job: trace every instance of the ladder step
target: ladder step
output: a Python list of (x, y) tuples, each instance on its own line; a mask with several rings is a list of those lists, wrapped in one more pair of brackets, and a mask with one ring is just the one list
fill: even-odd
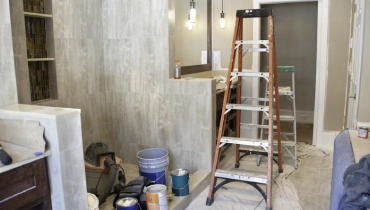
[(237, 45), (244, 44), (262, 44), (266, 45), (269, 44), (269, 40), (238, 40), (234, 43)]
[(215, 177), (230, 179), (242, 181), (254, 182), (255, 183), (266, 184), (267, 182), (267, 174), (262, 172), (251, 171), (247, 170), (239, 169), (233, 168), (235, 169), (227, 170), (217, 169), (215, 173)]
[[(286, 87), (279, 87), (278, 89), (279, 95), (286, 95), (293, 96), (294, 94), (294, 92), (290, 89), (292, 88), (288, 86)], [(269, 95), (269, 93), (270, 92), (266, 91), (266, 94)]]
[[(268, 129), (268, 125), (264, 125), (249, 123), (240, 123), (240, 126), (245, 128), (246, 127), (262, 128), (264, 128)], [(273, 129), (277, 129), (277, 126), (273, 126)]]
[(257, 111), (269, 111), (269, 106), (257, 105), (253, 105), (237, 104), (232, 104), (230, 103), (226, 105), (226, 109), (233, 109), (240, 110)]
[(241, 145), (258, 146), (263, 146), (267, 147), (268, 145), (268, 140), (252, 139), (245, 138), (227, 137), (222, 137), (220, 141), (220, 142), (224, 143), (237, 144)]
[(243, 48), (242, 52), (242, 56), (244, 56), (246, 53), (251, 52), (269, 52), (269, 49), (267, 48)]
[[(281, 140), (281, 145), (284, 146), (296, 146), (296, 143), (293, 141)], [(276, 146), (277, 144), (277, 140), (274, 140), (273, 145)]]
[[(248, 151), (258, 153), (256, 152), (261, 153), (267, 153), (267, 151), (263, 149), (260, 149), (252, 147), (242, 145), (241, 147), (240, 145), (239, 151), (245, 152)], [(274, 155), (278, 155), (278, 151), (275, 151), (274, 149), (273, 153)]]
[(235, 76), (250, 77), (260, 77), (267, 78), (269, 77), (269, 73), (267, 72), (268, 73), (264, 72), (237, 72), (233, 71), (232, 73), (231, 71), (231, 76)]
[[(286, 115), (280, 115), (280, 121), (282, 121), (291, 122), (295, 120), (295, 117), (294, 116)], [(268, 116), (264, 116), (263, 119), (266, 120), (268, 119)], [(276, 120), (276, 115), (273, 115), (273, 120)]]
[(272, 15), (272, 9), (248, 9), (244, 10), (237, 10), (236, 17), (246, 18), (263, 17), (267, 17)]
[[(293, 136), (294, 134), (295, 133), (281, 132), (280, 131), (281, 135), (289, 136)], [(266, 134), (269, 132), (266, 130), (263, 132)], [(277, 133), (278, 132), (273, 132), (273, 135), (276, 135)], [(275, 127), (274, 129), (276, 129)]]
[(268, 102), (270, 100), (267, 98), (261, 98), (247, 97), (242, 96), (241, 98), (240, 96), (241, 100), (254, 101), (264, 101)]

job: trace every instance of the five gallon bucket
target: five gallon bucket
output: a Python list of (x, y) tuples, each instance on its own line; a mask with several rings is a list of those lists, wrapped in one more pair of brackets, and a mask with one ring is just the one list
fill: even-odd
[(136, 198), (128, 197), (127, 198), (123, 198), (116, 201), (116, 210), (139, 210), (138, 201)]
[(146, 199), (147, 209), (150, 210), (168, 210), (167, 190), (167, 188), (165, 185), (159, 184), (155, 184), (150, 186), (149, 186), (146, 191)]
[(170, 176), (171, 174), (172, 189), (172, 193), (176, 196), (185, 196), (189, 194), (189, 171), (185, 169), (176, 169), (172, 171), (171, 172)]
[(169, 161), (168, 152), (167, 150), (158, 148), (153, 148), (149, 149), (143, 150), (137, 153), (137, 159), (139, 168), (139, 172), (141, 176), (144, 176), (148, 178), (153, 182), (156, 184), (161, 184), (166, 185), (166, 173)]

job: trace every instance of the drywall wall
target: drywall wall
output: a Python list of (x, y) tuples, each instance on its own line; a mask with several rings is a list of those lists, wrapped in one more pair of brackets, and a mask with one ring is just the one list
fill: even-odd
[[(262, 8), (268, 8), (273, 9), (276, 45), (277, 63), (278, 66), (295, 66), (295, 71), (296, 109), (298, 111), (308, 112), (312, 114), (314, 110), (315, 98), (316, 65), (317, 27), (317, 2), (305, 2), (303, 3), (272, 4), (262, 5)], [(279, 86), (291, 86), (292, 82), (290, 73), (279, 73)], [(284, 110), (292, 110), (292, 103), (284, 97), (280, 97), (280, 108)], [(265, 53), (261, 55), (261, 71), (267, 71), (268, 67), (268, 54)], [(261, 20), (261, 33), (262, 39), (267, 39), (267, 19)], [(264, 86), (260, 89), (264, 90)]]
[(18, 102), (17, 96), (16, 79), (15, 72), (13, 51), (12, 40), (12, 36), (10, 16), (9, 1), (5, 0), (6, 1), (0, 1), (0, 82), (0, 106), (10, 105)]
[(329, 21), (328, 28), (329, 26), (328, 49), (328, 65), (327, 88), (327, 94), (324, 118), (324, 130), (340, 131), (343, 127), (344, 109), (345, 104), (346, 88), (347, 73), (349, 40), (351, 7), (351, 1), (345, 0), (339, 0), (335, 1), (330, 1), (329, 10)]
[[(220, 29), (220, 14), (222, 10), (222, 0), (214, 0), (213, 3), (213, 51), (221, 51), (221, 62), (222, 68), (228, 68), (230, 58), (232, 42), (234, 32), (236, 13), (237, 10), (240, 10), (253, 8), (253, 1), (237, 0), (229, 0), (224, 2), (223, 10), (225, 14), (225, 29)], [(243, 40), (252, 40), (253, 34), (253, 27), (251, 18), (243, 19)], [(252, 53), (247, 53), (243, 58), (243, 69), (252, 69)], [(235, 63), (237, 64), (238, 60), (236, 57)]]
[(362, 61), (361, 72), (360, 89), (359, 94), (359, 99), (358, 118), (358, 122), (363, 122), (370, 123), (370, 110), (369, 112), (370, 104), (370, 93), (369, 95), (370, 85), (369, 81), (370, 75), (370, 59), (368, 59), (370, 56), (370, 2), (366, 1), (365, 2), (365, 11), (364, 16), (365, 14), (363, 26), (364, 25), (363, 49)]

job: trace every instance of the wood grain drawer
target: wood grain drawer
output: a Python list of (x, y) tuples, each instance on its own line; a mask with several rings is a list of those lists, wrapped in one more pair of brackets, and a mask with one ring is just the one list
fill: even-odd
[(48, 179), (46, 164), (46, 160), (47, 159), (43, 158), (30, 163), (11, 170), (0, 174), (0, 209), (51, 209), (50, 193)]

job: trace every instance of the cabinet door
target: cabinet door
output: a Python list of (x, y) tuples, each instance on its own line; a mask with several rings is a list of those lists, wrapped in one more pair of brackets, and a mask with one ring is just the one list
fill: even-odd
[[(0, 174), (0, 209), (35, 209), (33, 208), (42, 209), (51, 209), (50, 204), (50, 199), (48, 179), (46, 165), (46, 159), (41, 159)], [(43, 208), (47, 206), (50, 207)]]

